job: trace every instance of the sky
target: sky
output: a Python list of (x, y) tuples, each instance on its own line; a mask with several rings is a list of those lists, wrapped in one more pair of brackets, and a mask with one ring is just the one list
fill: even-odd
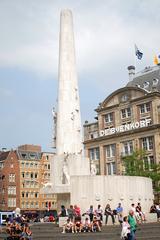
[[(160, 55), (160, 34), (159, 30), (160, 16), (159, 12), (160, 6), (160, 0), (91, 0), (93, 1), (81, 0), (77, 1), (73, 0), (0, 0), (0, 92), (0, 148), (14, 149), (23, 144), (30, 144), (41, 145), (43, 151), (53, 151), (52, 147), (52, 132), (53, 128), (52, 117), (52, 108), (56, 107), (58, 79), (59, 25), (60, 27), (60, 14), (61, 10), (66, 9), (72, 10), (73, 16), (76, 54), (77, 70), (80, 96), (82, 124), (87, 120), (92, 123), (96, 114), (94, 110), (107, 96), (117, 89), (125, 86), (128, 81), (128, 72), (127, 67), (130, 65), (136, 65), (137, 72), (148, 66), (154, 66), (153, 58), (155, 54)], [(138, 46), (139, 50), (143, 52), (143, 56), (142, 60), (135, 60), (135, 54), (134, 43)]]

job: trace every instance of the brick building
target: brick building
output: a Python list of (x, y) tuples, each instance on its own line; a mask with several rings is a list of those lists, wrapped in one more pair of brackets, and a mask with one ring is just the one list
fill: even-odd
[(16, 151), (12, 150), (10, 151), (1, 151), (0, 154), (0, 209), (3, 210), (15, 210), (16, 207), (20, 207), (20, 198), (16, 196), (20, 196), (20, 172), (19, 163)]
[(18, 147), (17, 150), (13, 150), (5, 152), (0, 152), (0, 192), (2, 193), (0, 196), (0, 209), (5, 210), (15, 210), (17, 207), (24, 211), (44, 211), (48, 209), (48, 207), (51, 209), (56, 209), (56, 195), (50, 196), (40, 194), (40, 189), (45, 183), (50, 181), (50, 162), (53, 157), (53, 153), (43, 153), (40, 146), (26, 144)]

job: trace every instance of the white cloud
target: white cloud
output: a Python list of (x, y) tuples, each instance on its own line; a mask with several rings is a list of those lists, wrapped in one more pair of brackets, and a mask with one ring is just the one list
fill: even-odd
[(152, 63), (152, 56), (159, 51), (159, 46), (160, 36), (157, 30), (159, 26), (160, 18), (159, 14), (155, 14), (160, 5), (159, 1), (119, 1), (93, 1), (91, 5), (82, 0), (77, 3), (74, 1), (54, 1), (48, 0), (44, 1), (40, 0), (27, 1), (23, 0), (16, 0), (12, 1), (6, 0), (0, 1), (0, 30), (3, 34), (1, 39), (0, 50), (0, 66), (19, 67), (28, 71), (33, 71), (38, 74), (55, 75), (57, 76), (58, 58), (59, 17), (61, 8), (67, 7), (73, 9), (74, 23), (78, 69), (79, 71), (85, 74), (93, 70), (97, 76), (101, 71), (106, 72), (109, 65), (110, 69), (115, 62), (121, 64), (130, 60), (133, 65), (134, 53), (133, 47), (135, 42), (143, 49), (146, 63)]

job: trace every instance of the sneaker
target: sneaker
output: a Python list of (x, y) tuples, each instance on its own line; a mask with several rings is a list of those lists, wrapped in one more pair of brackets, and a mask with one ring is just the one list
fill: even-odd
[(64, 234), (66, 232), (63, 231), (62, 233)]

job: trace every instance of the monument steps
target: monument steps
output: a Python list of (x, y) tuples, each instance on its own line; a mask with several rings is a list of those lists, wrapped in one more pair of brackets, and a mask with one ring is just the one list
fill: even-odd
[[(76, 233), (72, 234), (70, 233), (66, 234), (62, 234), (62, 228), (57, 227), (55, 224), (45, 223), (43, 224), (33, 224), (31, 227), (33, 234), (33, 240), (46, 240), (44, 239), (51, 240), (59, 240), (63, 239), (78, 240), (82, 239), (87, 240), (91, 240), (89, 239), (96, 240), (105, 240), (107, 239), (112, 240), (116, 240), (120, 239), (121, 227), (116, 225), (114, 226), (103, 226), (102, 231), (103, 232), (89, 233)], [(144, 224), (138, 225), (137, 229), (136, 236), (138, 240), (151, 240), (153, 239), (160, 240), (160, 223), (146, 223)]]

